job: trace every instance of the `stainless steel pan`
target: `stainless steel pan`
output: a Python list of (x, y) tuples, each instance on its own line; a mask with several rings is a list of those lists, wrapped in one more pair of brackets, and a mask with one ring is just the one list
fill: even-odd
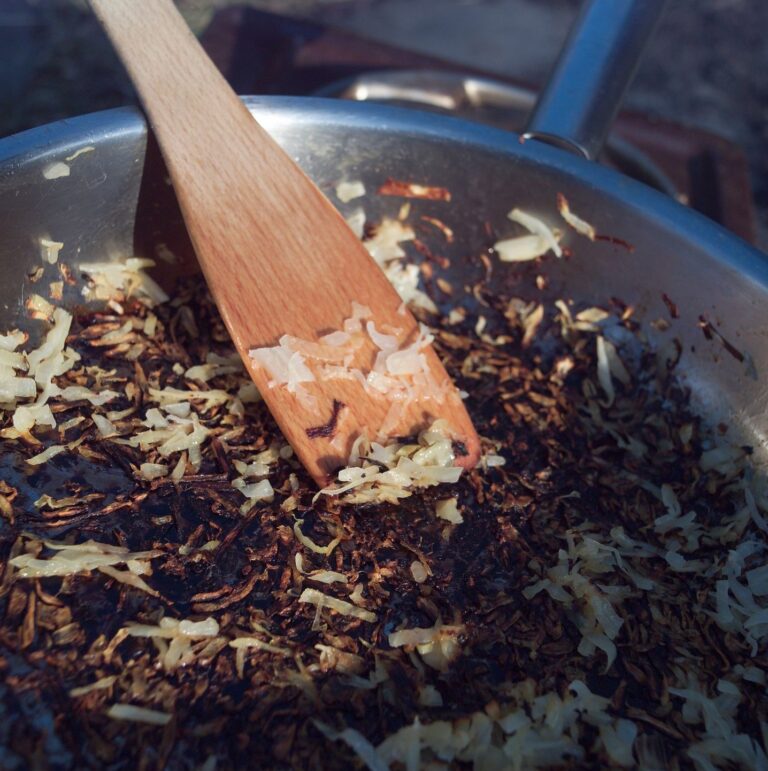
[[(676, 337), (684, 350), (678, 367), (700, 409), (713, 421), (728, 420), (761, 455), (768, 445), (767, 332), (768, 264), (765, 255), (662, 194), (587, 160), (597, 152), (644, 40), (658, 14), (660, 3), (598, 0), (589, 5), (560, 62), (550, 89), (530, 122), (527, 142), (502, 131), (447, 118), (367, 104), (295, 98), (245, 98), (247, 106), (319, 185), (330, 192), (339, 180), (361, 180), (371, 192), (389, 177), (448, 187), (453, 195), (451, 203), (413, 201), (413, 217), (428, 213), (451, 222), (457, 237), (448, 250), (459, 287), (480, 275), (481, 263), (466, 258), (488, 248), (487, 221), (502, 235), (512, 231), (505, 215), (515, 205), (560, 226), (555, 196), (565, 193), (574, 211), (605, 233), (631, 245), (631, 250), (612, 242), (592, 242), (569, 231), (564, 240), (573, 256), (566, 260), (548, 259), (542, 266), (495, 266), (492, 282), (511, 285), (518, 296), (603, 304), (616, 297), (634, 306), (652, 344), (662, 348)], [(40, 323), (25, 320), (24, 298), (59, 277), (55, 266), (46, 266), (45, 276), (33, 285), (28, 275), (41, 265), (40, 237), (64, 242), (59, 259), (68, 264), (140, 253), (162, 259), (170, 252), (183, 257), (189, 250), (178, 209), (140, 111), (120, 109), (59, 122), (0, 141), (0, 266), (0, 330), (19, 325), (32, 329)], [(396, 213), (401, 201), (369, 195), (363, 203), (370, 221)], [(713, 324), (734, 349), (730, 353), (717, 337), (705, 338), (702, 318)], [(672, 320), (661, 294), (665, 293), (679, 307), (679, 318)], [(78, 285), (64, 295), (68, 306), (81, 302)], [(70, 174), (51, 178), (54, 163), (66, 163)], [(547, 290), (539, 291), (534, 278), (543, 272), (549, 279)], [(662, 318), (669, 322), (669, 329), (650, 323)], [(552, 147), (531, 137), (545, 138), (561, 147)]]

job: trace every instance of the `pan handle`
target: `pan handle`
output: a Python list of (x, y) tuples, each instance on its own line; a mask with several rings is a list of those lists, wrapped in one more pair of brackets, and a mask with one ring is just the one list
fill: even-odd
[(587, 0), (582, 7), (544, 90), (537, 101), (523, 136), (527, 139), (536, 139), (582, 155), (589, 160), (594, 160), (602, 147), (647, 43), (659, 19), (666, 0)]

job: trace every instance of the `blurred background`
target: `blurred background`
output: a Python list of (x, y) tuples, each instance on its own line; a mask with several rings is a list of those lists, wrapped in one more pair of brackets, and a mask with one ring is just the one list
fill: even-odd
[[(427, 56), (453, 63), (454, 68), (501, 76), (535, 89), (544, 81), (577, 11), (579, 0), (178, 0), (178, 6), (237, 88), (270, 93), (309, 93), (323, 84), (320, 71), (330, 83), (339, 75), (419, 63), (432, 64)], [(660, 127), (653, 145), (641, 145), (654, 156), (681, 152), (680, 142), (688, 141), (689, 153), (677, 163), (692, 166), (690, 143), (698, 136), (697, 153), (715, 153), (712, 169), (688, 174), (699, 187), (718, 187), (719, 205), (730, 200), (731, 215), (720, 220), (768, 251), (768, 43), (768, 2), (764, 0), (671, 0), (628, 95), (625, 106), (643, 117), (643, 125)], [(135, 102), (133, 92), (108, 43), (90, 15), (86, 0), (0, 0), (0, 47), (4, 55), (0, 83), (0, 137), (61, 118)], [(684, 133), (686, 128), (707, 132), (725, 141), (705, 143), (700, 135)], [(322, 56), (308, 47), (319, 39), (327, 42)], [(347, 37), (321, 35), (327, 29), (344, 30)], [(398, 55), (397, 49), (422, 55), (422, 59)], [(685, 189), (678, 196), (685, 199), (697, 192)], [(311, 58), (315, 69), (300, 68)], [(365, 38), (390, 46), (380, 49)], [(261, 59), (251, 49), (261, 46)]]

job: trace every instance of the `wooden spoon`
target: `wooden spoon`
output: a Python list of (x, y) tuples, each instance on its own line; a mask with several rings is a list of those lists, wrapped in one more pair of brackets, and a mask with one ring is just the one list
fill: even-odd
[[(352, 315), (353, 302), (369, 308), (376, 331), (394, 333), (405, 346), (418, 338), (420, 328), (378, 266), (329, 201), (255, 120), (209, 59), (170, 0), (91, 0), (91, 4), (133, 81), (165, 159), (192, 243), (223, 319), (250, 374), (292, 448), (318, 484), (326, 484), (335, 468), (346, 465), (350, 445), (364, 431), (374, 440), (384, 425), (387, 436), (408, 436), (440, 417), (446, 420), (460, 466), (472, 467), (479, 458), (479, 440), (461, 400), (431, 345), (422, 350), (433, 387), (400, 391), (398, 404), (391, 411), (394, 392), (375, 393), (356, 379), (338, 379), (344, 367), (337, 364), (336, 377), (329, 377), (319, 361), (305, 359), (316, 380), (302, 383), (295, 394), (293, 378), (281, 385), (279, 374), (253, 362), (249, 350), (276, 345), (283, 334), (315, 343), (320, 336), (343, 328), (344, 321)], [(379, 350), (363, 330), (352, 366), (367, 375)]]

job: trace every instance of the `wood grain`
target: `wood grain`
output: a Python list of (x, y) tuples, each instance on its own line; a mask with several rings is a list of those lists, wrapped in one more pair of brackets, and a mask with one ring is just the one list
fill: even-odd
[[(334, 468), (344, 465), (349, 444), (363, 429), (375, 436), (389, 408), (388, 400), (371, 396), (356, 382), (333, 380), (308, 384), (318, 406), (309, 409), (283, 387), (269, 387), (269, 377), (262, 368), (253, 366), (247, 352), (254, 347), (274, 346), (284, 333), (315, 342), (321, 334), (340, 329), (354, 302), (370, 307), (378, 329), (399, 328), (411, 339), (417, 334), (418, 324), (409, 312), (403, 315), (399, 296), (331, 203), (257, 123), (203, 51), (170, 0), (91, 0), (91, 5), (127, 69), (138, 92), (166, 162), (194, 248), (220, 312), (251, 375), (296, 454), (319, 484), (325, 484)], [(395, 433), (406, 436), (440, 416), (449, 422), (452, 437), (464, 444), (467, 454), (456, 461), (472, 467), (479, 457), (479, 440), (456, 390), (452, 386), (447, 398), (437, 408), (430, 398), (409, 405)], [(306, 430), (328, 421), (335, 399), (346, 405), (333, 437), (309, 437)], [(426, 352), (431, 371), (438, 384), (450, 383), (447, 374), (431, 346)]]

